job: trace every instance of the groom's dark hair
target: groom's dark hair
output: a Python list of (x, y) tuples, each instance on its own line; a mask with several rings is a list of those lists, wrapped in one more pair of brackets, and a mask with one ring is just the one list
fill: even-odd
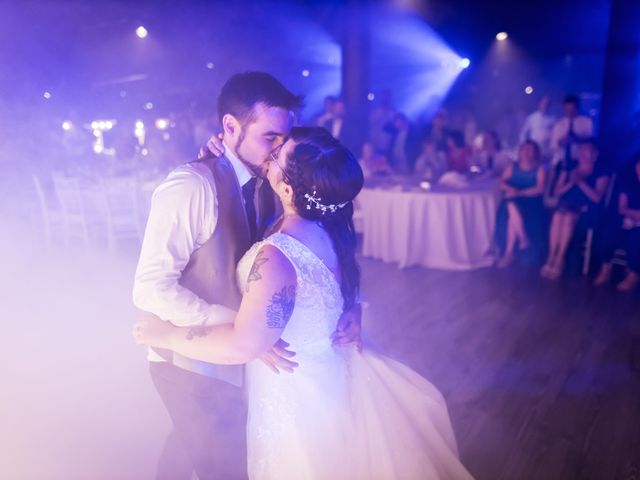
[(220, 124), (225, 114), (231, 114), (245, 125), (252, 122), (255, 104), (262, 103), (269, 107), (280, 107), (292, 111), (296, 111), (302, 107), (303, 97), (294, 95), (273, 76), (264, 72), (246, 72), (234, 75), (223, 86), (217, 101), (217, 107)]

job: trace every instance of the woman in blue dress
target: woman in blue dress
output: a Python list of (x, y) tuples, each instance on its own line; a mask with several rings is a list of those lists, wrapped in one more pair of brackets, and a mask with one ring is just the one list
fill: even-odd
[(496, 242), (502, 254), (496, 266), (503, 268), (508, 266), (513, 262), (516, 248), (523, 250), (529, 248), (533, 240), (539, 245), (542, 237), (544, 218), (543, 196), (545, 181), (545, 172), (540, 163), (540, 153), (539, 146), (534, 141), (528, 140), (519, 145), (518, 161), (507, 166), (503, 173), (501, 187), (504, 193), (504, 197), (498, 209), (496, 224)]

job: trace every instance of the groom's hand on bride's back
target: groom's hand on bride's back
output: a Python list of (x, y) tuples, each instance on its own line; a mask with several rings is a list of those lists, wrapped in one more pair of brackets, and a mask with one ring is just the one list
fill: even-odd
[(202, 159), (211, 156), (220, 157), (225, 153), (225, 148), (222, 142), (223, 134), (219, 133), (220, 134), (215, 134), (210, 137), (205, 145), (200, 148), (198, 155), (198, 159)]
[(331, 336), (332, 341), (334, 346), (354, 346), (360, 353), (362, 350), (361, 327), (362, 308), (360, 303), (356, 303), (350, 310), (343, 312), (338, 322), (337, 329)]
[(295, 368), (299, 366), (299, 364), (288, 359), (295, 356), (295, 352), (288, 350), (289, 344), (280, 338), (274, 346), (260, 357), (261, 361), (271, 369), (274, 373), (279, 374), (281, 370), (289, 373), (293, 373)]

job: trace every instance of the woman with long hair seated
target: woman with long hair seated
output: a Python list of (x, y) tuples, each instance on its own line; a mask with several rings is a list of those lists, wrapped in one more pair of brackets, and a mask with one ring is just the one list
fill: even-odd
[(580, 144), (578, 155), (578, 164), (571, 171), (562, 171), (559, 176), (556, 190), (559, 197), (558, 205), (552, 218), (549, 236), (549, 252), (547, 260), (541, 270), (541, 275), (546, 278), (553, 279), (559, 278), (563, 272), (566, 253), (579, 221), (593, 226), (600, 211), (601, 204), (608, 186), (609, 176), (597, 165), (598, 149), (595, 140), (591, 139)]

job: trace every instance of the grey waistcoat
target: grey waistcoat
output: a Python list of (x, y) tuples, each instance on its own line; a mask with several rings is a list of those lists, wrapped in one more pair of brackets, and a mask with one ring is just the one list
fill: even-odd
[[(225, 157), (204, 160), (213, 175), (218, 206), (218, 212), (216, 226), (213, 234), (203, 245), (192, 254), (188, 263), (182, 273), (179, 283), (209, 303), (223, 305), (235, 310), (239, 309), (242, 296), (236, 281), (236, 265), (251, 245), (250, 232), (241, 189), (231, 163)], [(243, 369), (241, 365), (218, 365), (188, 358), (177, 353), (166, 350), (153, 349), (164, 358), (179, 367), (196, 373), (219, 379), (238, 386), (242, 385)]]

